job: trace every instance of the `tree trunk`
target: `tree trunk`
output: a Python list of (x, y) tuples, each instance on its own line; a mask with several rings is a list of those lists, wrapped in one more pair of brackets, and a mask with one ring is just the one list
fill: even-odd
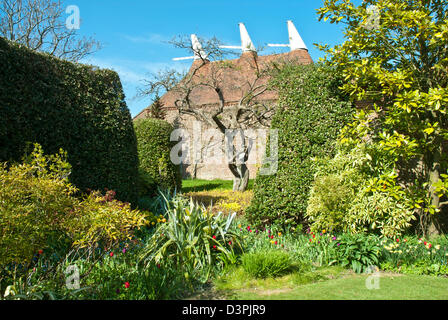
[[(436, 182), (440, 180), (440, 150), (437, 150), (433, 156), (433, 160), (429, 168), (429, 195), (431, 199), (431, 204), (435, 209), (440, 209), (440, 199), (433, 186)], [(438, 222), (440, 213), (435, 213), (429, 217), (429, 222), (427, 228), (427, 232), (429, 236), (437, 235), (440, 234), (440, 227)]]
[(229, 164), (230, 169), (234, 175), (233, 184), (233, 191), (246, 191), (248, 186), (249, 180), (249, 172), (248, 168), (246, 164), (239, 164), (237, 165), (233, 164)]

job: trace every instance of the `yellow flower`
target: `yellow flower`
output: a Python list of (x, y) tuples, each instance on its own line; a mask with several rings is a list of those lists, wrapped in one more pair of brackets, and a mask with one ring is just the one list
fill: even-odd
[(279, 232), (278, 235), (280, 237), (283, 235), (281, 234), (283, 233)]
[(153, 220), (152, 225), (155, 225), (155, 222)]
[(166, 221), (165, 217), (163, 220), (162, 218), (162, 222), (165, 223)]
[(273, 244), (276, 242), (273, 240), (270, 241), (272, 245)]
[(325, 234), (326, 232), (325, 228), (323, 231), (322, 229), (322, 233)]

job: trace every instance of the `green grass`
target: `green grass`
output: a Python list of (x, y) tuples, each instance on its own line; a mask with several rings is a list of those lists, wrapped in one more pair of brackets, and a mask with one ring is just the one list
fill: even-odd
[(343, 267), (325, 267), (313, 270), (306, 271), (302, 271), (302, 268), (293, 268), (299, 270), (280, 277), (270, 277), (263, 279), (252, 277), (246, 272), (242, 266), (238, 267), (232, 267), (225, 272), (225, 274), (215, 280), (214, 285), (218, 291), (226, 292), (232, 295), (235, 293), (237, 294), (245, 290), (255, 290), (255, 289), (268, 291), (273, 290), (282, 290), (295, 288), (300, 285), (322, 281), (341, 276), (347, 272)]
[[(212, 180), (188, 179), (182, 181), (182, 193), (195, 192), (207, 191), (216, 190), (233, 190), (233, 180)], [(248, 190), (251, 190), (253, 187), (254, 180), (250, 180), (249, 183)]]
[(231, 299), (242, 300), (444, 300), (448, 299), (448, 278), (412, 275), (401, 275), (382, 273), (379, 280), (379, 289), (369, 290), (366, 286), (367, 275), (361, 275), (336, 267), (319, 268), (313, 271), (302, 273), (293, 273), (279, 278), (257, 279), (249, 277), (240, 267), (231, 270), (224, 276), (217, 279), (214, 283), (217, 291)]

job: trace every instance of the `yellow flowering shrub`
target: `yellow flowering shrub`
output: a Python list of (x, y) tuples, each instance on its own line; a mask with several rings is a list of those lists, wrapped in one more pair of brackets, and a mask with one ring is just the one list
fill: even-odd
[(130, 204), (117, 201), (113, 198), (115, 194), (113, 191), (108, 191), (105, 196), (98, 192), (93, 192), (85, 199), (79, 203), (69, 215), (70, 219), (67, 226), (67, 230), (74, 241), (74, 246), (79, 247), (90, 247), (100, 243), (107, 247), (111, 247), (121, 241), (132, 239), (134, 230), (149, 224), (146, 215), (139, 211), (131, 209)]
[(71, 168), (66, 159), (66, 153), (61, 150), (58, 155), (46, 156), (39, 145), (35, 145), (34, 151), (25, 159), (23, 164), (13, 164), (8, 167), (6, 163), (0, 164), (0, 267), (12, 263), (29, 263), (35, 254), (44, 249), (51, 234), (66, 235), (72, 240), (75, 246), (84, 247), (91, 246), (99, 242), (109, 245), (131, 237), (133, 230), (147, 224), (146, 214), (135, 210), (131, 210), (129, 204), (124, 204), (113, 199), (114, 191), (109, 191), (104, 197), (97, 192), (92, 193), (86, 198), (82, 200), (74, 196), (80, 192), (68, 180)]
[(16, 262), (23, 263), (29, 262), (35, 253), (44, 247), (48, 236), (51, 232), (62, 229), (65, 224), (68, 211), (76, 203), (76, 199), (72, 196), (76, 190), (67, 180), (71, 167), (64, 161), (65, 154), (62, 150), (58, 156), (44, 156), (41, 146), (36, 146), (34, 151), (24, 164), (13, 165), (8, 168), (6, 163), (0, 164), (0, 265)]

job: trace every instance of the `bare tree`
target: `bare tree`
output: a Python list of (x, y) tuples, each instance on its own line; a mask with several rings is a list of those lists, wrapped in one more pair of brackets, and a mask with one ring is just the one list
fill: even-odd
[(76, 32), (76, 28), (68, 28), (66, 22), (68, 16), (66, 12), (61, 0), (54, 1), (46, 0), (0, 0), (0, 36), (12, 41), (17, 42), (31, 49), (48, 53), (57, 57), (75, 62), (100, 49), (100, 44), (92, 38), (80, 38)]
[[(163, 91), (169, 91), (176, 96), (175, 105), (181, 115), (189, 115), (211, 128), (217, 129), (222, 135), (223, 142), (221, 146), (228, 146), (224, 152), (227, 156), (227, 164), (234, 177), (233, 191), (243, 191), (247, 189), (249, 178), (249, 170), (247, 164), (250, 153), (254, 145), (254, 138), (247, 135), (248, 129), (268, 128), (276, 101), (268, 101), (261, 96), (270, 91), (268, 80), (271, 72), (270, 65), (260, 65), (255, 52), (247, 52), (248, 63), (244, 66), (250, 69), (241, 70), (235, 61), (223, 59), (228, 53), (219, 48), (220, 43), (216, 38), (206, 41), (202, 40), (203, 46), (196, 52), (187, 37), (181, 37), (170, 42), (177, 48), (187, 49), (198, 57), (188, 72), (182, 73), (172, 70), (166, 70), (153, 76), (151, 80), (146, 80), (146, 86), (141, 90), (141, 94), (156, 95)], [(196, 105), (197, 97), (206, 92), (214, 95), (215, 101), (214, 105), (202, 106)], [(238, 98), (229, 100), (225, 95), (230, 91), (238, 94)]]

